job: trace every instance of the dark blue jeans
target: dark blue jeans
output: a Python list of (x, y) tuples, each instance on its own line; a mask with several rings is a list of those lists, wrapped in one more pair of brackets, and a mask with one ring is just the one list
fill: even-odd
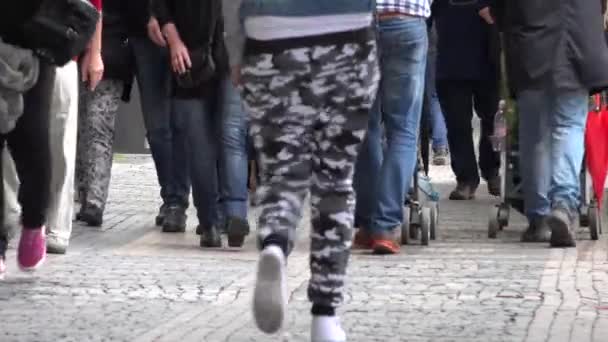
[[(194, 204), (197, 209), (199, 223), (205, 227), (222, 224), (221, 219), (229, 217), (247, 218), (247, 164), (246, 135), (246, 121), (239, 94), (227, 78), (217, 84), (218, 93), (205, 99), (173, 99), (174, 113), (180, 123), (187, 127), (187, 137), (188, 155), (190, 166)], [(222, 208), (218, 207), (218, 202), (222, 203)]]
[(147, 132), (147, 138), (156, 168), (158, 180), (161, 188), (161, 196), (165, 205), (178, 205), (184, 208), (188, 206), (190, 187), (190, 181), (186, 148), (186, 136), (185, 127), (178, 122), (172, 112), (170, 93), (171, 79), (167, 51), (157, 46), (146, 37), (132, 37), (130, 41), (134, 49), (136, 61), (136, 75), (140, 92), (140, 97), (145, 127)]
[[(389, 231), (401, 225), (403, 218), (403, 204), (412, 181), (417, 160), (418, 140), (424, 90), (427, 49), (427, 26), (424, 19), (411, 17), (406, 19), (394, 19), (379, 21), (379, 56), (382, 78), (377, 98), (371, 112), (367, 136), (363, 143), (356, 166), (356, 177), (355, 184), (357, 195), (356, 220), (358, 225), (375, 233)], [(381, 146), (386, 134), (386, 150)]]
[(218, 136), (214, 128), (216, 121), (211, 110), (212, 106), (209, 101), (197, 98), (190, 99), (174, 98), (173, 103), (173, 113), (177, 121), (187, 127), (186, 135), (187, 143), (186, 156), (189, 162), (191, 176), (193, 200), (197, 213), (199, 224), (205, 228), (219, 223), (218, 206), (219, 197), (218, 186), (218, 155), (217, 151), (218, 141)]
[(248, 191), (247, 187), (248, 167), (247, 120), (240, 94), (229, 79), (225, 79), (220, 86), (221, 92), (218, 97), (216, 112), (220, 118), (218, 130), (220, 133), (219, 162), (220, 178), (219, 188), (224, 217), (233, 217), (247, 219), (247, 203)]
[(437, 53), (436, 49), (429, 49), (426, 68), (425, 89), (422, 117), (430, 127), (433, 149), (448, 148), (447, 131), (445, 120), (440, 104), (436, 88), (436, 81), (435, 83), (436, 73), (435, 71), (436, 67)]

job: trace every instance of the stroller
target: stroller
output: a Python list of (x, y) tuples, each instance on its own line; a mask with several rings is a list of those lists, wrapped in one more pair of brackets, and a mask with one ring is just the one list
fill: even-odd
[(403, 211), (402, 238), (402, 245), (410, 244), (414, 240), (419, 239), (421, 245), (425, 246), (429, 245), (430, 240), (435, 240), (437, 235), (439, 215), (439, 193), (434, 190), (429, 177), (430, 141), (430, 131), (426, 120), (422, 120), (419, 149), (419, 153), (416, 170), (413, 178), (412, 185), (409, 195), (405, 202)]
[[(501, 159), (501, 195), (499, 204), (491, 208), (489, 216), (488, 235), (489, 239), (495, 239), (500, 231), (509, 225), (511, 207), (523, 214), (524, 208), (521, 179), (519, 172), (519, 150), (516, 133), (517, 129), (512, 129), (515, 134), (511, 135), (508, 129), (501, 129), (508, 127), (517, 127), (516, 116), (513, 105), (503, 100), (500, 105), (498, 115), (512, 120), (511, 124), (496, 128), (493, 140), (494, 149), (500, 153)], [(598, 240), (602, 232), (602, 224), (600, 206), (601, 194), (595, 194), (592, 188), (592, 184), (585, 162), (580, 176), (581, 188), (580, 227), (589, 227), (591, 240)], [(602, 104), (602, 97), (596, 96), (591, 100), (590, 119), (594, 115), (601, 115), (605, 112), (606, 106)], [(495, 123), (500, 122), (496, 119)], [(603, 181), (601, 186), (603, 190)]]

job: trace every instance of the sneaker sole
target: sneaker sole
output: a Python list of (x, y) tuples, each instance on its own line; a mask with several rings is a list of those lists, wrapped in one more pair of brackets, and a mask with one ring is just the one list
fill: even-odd
[(186, 227), (184, 226), (180, 226), (164, 225), (162, 228), (162, 232), (165, 233), (185, 233), (186, 229)]
[(449, 198), (450, 201), (468, 201), (473, 200), (475, 199), (475, 195), (471, 195), (467, 197), (455, 196), (450, 195)]
[(19, 262), (18, 265), (19, 269), (23, 272), (25, 272), (30, 273), (35, 271), (43, 265), (46, 260), (46, 251), (45, 251), (44, 255), (39, 262), (34, 265), (35, 266), (28, 267), (22, 266)]
[(551, 236), (550, 243), (552, 247), (575, 247), (576, 243), (569, 229), (567, 221), (562, 217), (551, 214), (547, 219), (547, 224), (551, 229)]
[(253, 308), (255, 321), (259, 329), (268, 334), (276, 333), (282, 327), (285, 316), (287, 301), (285, 290), (285, 270), (284, 258), (277, 253), (269, 253), (265, 250), (260, 256), (258, 265), (257, 278), (254, 293)]
[(392, 255), (397, 254), (400, 252), (400, 248), (393, 246), (392, 243), (388, 242), (380, 241), (381, 242), (377, 242), (373, 245), (372, 250), (373, 254), (380, 255)]

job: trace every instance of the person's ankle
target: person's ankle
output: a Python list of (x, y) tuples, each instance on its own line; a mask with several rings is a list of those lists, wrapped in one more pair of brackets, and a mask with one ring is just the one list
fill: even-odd
[(286, 257), (288, 254), (288, 247), (289, 243), (287, 239), (284, 237), (280, 235), (276, 234), (272, 234), (268, 236), (262, 241), (262, 242), (261, 246), (262, 250), (270, 246), (276, 246), (280, 248), (283, 252)]
[(336, 315), (334, 307), (323, 305), (317, 304), (313, 304), (311, 311), (312, 316), (334, 316)]

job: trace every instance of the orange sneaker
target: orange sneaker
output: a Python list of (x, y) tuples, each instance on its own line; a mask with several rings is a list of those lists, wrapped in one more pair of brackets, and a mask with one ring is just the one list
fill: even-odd
[(372, 246), (373, 242), (369, 233), (364, 230), (365, 229), (359, 228), (361, 229), (358, 229), (355, 235), (352, 248), (361, 250), (362, 249), (372, 249)]
[(398, 254), (400, 251), (401, 243), (401, 239), (400, 235), (401, 231), (400, 229), (396, 229), (391, 231), (384, 233), (379, 234), (372, 237), (372, 250), (374, 254), (384, 255), (391, 254)]

